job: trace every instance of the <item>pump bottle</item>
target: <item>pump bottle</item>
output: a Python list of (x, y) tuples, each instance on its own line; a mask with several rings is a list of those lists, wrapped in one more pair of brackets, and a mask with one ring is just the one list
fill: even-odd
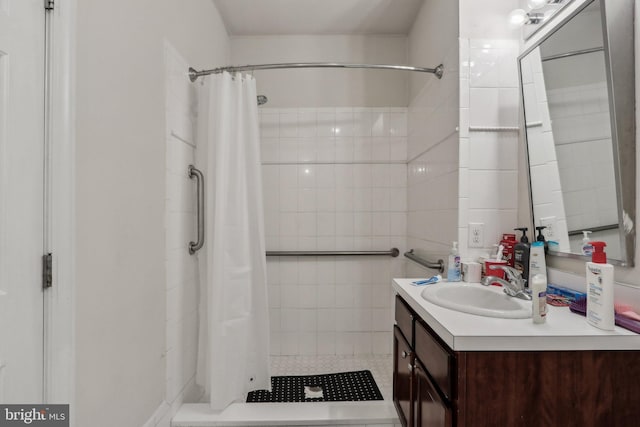
[(548, 244), (546, 240), (544, 235), (542, 233), (543, 230), (547, 228), (546, 226), (539, 226), (534, 228), (538, 231), (538, 234), (535, 241), (538, 241), (543, 242), (545, 255), (547, 252), (548, 254)]
[(460, 256), (458, 252), (457, 246), (457, 242), (454, 241), (451, 251), (448, 258), (447, 282), (459, 282), (461, 279), (461, 269)]
[(520, 239), (520, 242), (515, 245), (514, 250), (514, 268), (520, 271), (522, 277), (525, 283), (525, 288), (528, 289), (529, 285), (528, 281), (529, 277), (529, 269), (530, 247), (529, 241), (526, 233), (528, 229), (527, 227), (521, 227), (513, 229), (522, 231), (522, 235)]
[(584, 236), (582, 240), (582, 255), (589, 256), (591, 256), (593, 252), (593, 247), (590, 240), (589, 235), (593, 232), (589, 231), (586, 231), (586, 230), (582, 232)]
[(590, 242), (593, 247), (592, 261), (586, 263), (587, 299), (587, 308), (586, 315), (588, 323), (603, 330), (613, 330), (615, 325), (614, 296), (614, 289), (613, 285), (614, 277), (614, 269), (613, 265), (607, 263), (606, 254), (603, 250), (607, 243), (598, 241)]

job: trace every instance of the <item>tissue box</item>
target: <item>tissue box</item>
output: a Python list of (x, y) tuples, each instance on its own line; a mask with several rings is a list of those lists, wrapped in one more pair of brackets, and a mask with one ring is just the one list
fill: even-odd
[[(505, 272), (502, 268), (497, 268), (493, 269), (492, 266), (507, 266), (507, 261), (505, 260), (496, 261), (495, 259), (489, 259), (484, 261), (485, 266), (484, 270), (485, 276), (492, 276), (500, 278), (505, 280)], [(500, 284), (496, 284), (497, 287)]]

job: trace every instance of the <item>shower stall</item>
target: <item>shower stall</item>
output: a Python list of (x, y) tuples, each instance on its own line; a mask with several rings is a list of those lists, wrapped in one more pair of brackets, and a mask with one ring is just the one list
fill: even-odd
[[(247, 237), (257, 243), (266, 238), (269, 315), (258, 322), (270, 324), (270, 353), (276, 376), (340, 372), (347, 366), (372, 367), (387, 399), (391, 398), (391, 351), (393, 320), (392, 312), (393, 302), (389, 284), (392, 278), (405, 276), (397, 247), (405, 248), (407, 197), (407, 109), (402, 107), (283, 108), (273, 109), (265, 105), (263, 95), (259, 115), (260, 161), (264, 199), (264, 222), (253, 228), (259, 234)], [(328, 63), (284, 63), (225, 67), (204, 71), (188, 70), (191, 81), (212, 74), (214, 89), (201, 99), (213, 106), (214, 114), (200, 114), (200, 119), (216, 123), (199, 128), (215, 129), (206, 138), (210, 172), (216, 178), (206, 180), (217, 187), (208, 194), (215, 201), (206, 203), (202, 199), (202, 187), (198, 186), (198, 234), (200, 240), (204, 206), (217, 212), (206, 216), (219, 228), (206, 234), (216, 241), (210, 245), (205, 269), (226, 270), (226, 263), (242, 263), (238, 249), (227, 251), (227, 247), (247, 238), (242, 231), (252, 227), (236, 220), (245, 214), (240, 212), (220, 222), (228, 208), (220, 209), (239, 198), (229, 198), (227, 193), (245, 191), (234, 181), (245, 180), (241, 169), (257, 166), (243, 160), (229, 168), (226, 164), (245, 151), (232, 152), (254, 133), (241, 123), (251, 111), (231, 103), (219, 103), (219, 98), (229, 98), (225, 83), (237, 87), (237, 95), (253, 78), (240, 75), (241, 71), (311, 68), (359, 68), (430, 73), (442, 79), (443, 65), (432, 68), (389, 65)], [(239, 286), (249, 278), (231, 272), (201, 286), (203, 296), (217, 295), (204, 310), (219, 311), (225, 305), (236, 306), (237, 302), (220, 300), (234, 294), (223, 290), (236, 280)], [(201, 315), (201, 330), (215, 329), (210, 322), (237, 323), (240, 312), (209, 320)], [(243, 265), (242, 270), (262, 270), (259, 260)], [(247, 300), (241, 311), (259, 310)], [(220, 333), (208, 338), (218, 342), (230, 333)], [(210, 380), (216, 384), (227, 377), (228, 367), (221, 376)], [(224, 241), (218, 241), (226, 229), (234, 232)], [(215, 354), (227, 352), (218, 349), (222, 342), (210, 348)], [(213, 280), (210, 272), (200, 278), (204, 283)], [(190, 253), (203, 244), (190, 243)], [(251, 203), (239, 203), (240, 209), (250, 208)], [(201, 336), (200, 346), (211, 347)], [(262, 286), (254, 287), (252, 292), (264, 292)], [(213, 401), (214, 408), (227, 406)]]
[[(325, 68), (363, 68), (368, 64), (306, 63), (285, 63), (243, 67), (256, 77), (258, 93), (269, 99), (258, 107), (267, 277), (271, 376), (308, 375), (363, 370), (371, 371), (384, 400), (378, 410), (363, 402), (361, 413), (378, 411), (377, 423), (397, 423), (391, 400), (392, 387), (393, 295), (390, 283), (393, 277), (426, 276), (437, 272), (419, 267), (402, 254), (413, 248), (437, 251), (442, 245), (431, 248), (423, 232), (412, 232), (409, 195), (416, 190), (421, 191), (431, 183), (423, 171), (442, 156), (427, 157), (431, 147), (422, 147), (410, 138), (429, 140), (419, 122), (421, 116), (432, 116), (439, 103), (431, 96), (453, 90), (449, 98), (456, 98), (457, 75), (447, 78), (446, 67), (423, 68), (384, 66), (396, 71), (330, 70)], [(406, 39), (398, 38), (386, 42), (394, 53), (406, 51)], [(225, 70), (190, 71), (189, 76), (196, 86), (200, 84), (200, 76)], [(264, 410), (265, 406), (245, 403), (246, 409), (232, 409), (245, 414)], [(411, 83), (425, 88), (414, 96), (413, 107), (408, 100)], [(188, 408), (174, 419), (175, 425), (188, 425)], [(458, 52), (456, 43), (442, 58), (454, 62)], [(420, 202), (413, 206), (413, 215), (429, 209)], [(318, 66), (315, 70), (276, 70), (272, 68), (306, 68)], [(338, 409), (329, 425), (343, 419)], [(281, 404), (280, 413), (296, 405)], [(237, 40), (238, 51), (242, 51), (243, 40)], [(192, 158), (198, 166), (197, 151)], [(381, 43), (375, 38), (366, 43)]]

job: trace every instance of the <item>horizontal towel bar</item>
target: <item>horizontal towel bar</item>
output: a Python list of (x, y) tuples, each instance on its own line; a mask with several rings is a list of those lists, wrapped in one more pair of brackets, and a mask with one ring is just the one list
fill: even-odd
[(414, 250), (412, 249), (409, 251), (404, 253), (404, 256), (417, 263), (421, 265), (431, 269), (435, 269), (442, 273), (444, 272), (444, 262), (441, 258), (436, 262), (429, 261), (422, 258), (414, 254)]
[(398, 248), (393, 248), (387, 251), (266, 251), (266, 256), (387, 256), (396, 257), (400, 254)]

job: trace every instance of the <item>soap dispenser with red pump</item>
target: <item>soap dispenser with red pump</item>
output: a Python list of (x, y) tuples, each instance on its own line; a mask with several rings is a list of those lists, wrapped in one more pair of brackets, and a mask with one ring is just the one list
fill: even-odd
[(604, 252), (605, 242), (598, 241), (590, 242), (593, 247), (592, 261), (586, 263), (587, 298), (586, 315), (588, 323), (601, 329), (608, 330), (613, 330), (615, 325), (614, 296), (614, 269), (613, 265), (607, 263), (606, 253)]

